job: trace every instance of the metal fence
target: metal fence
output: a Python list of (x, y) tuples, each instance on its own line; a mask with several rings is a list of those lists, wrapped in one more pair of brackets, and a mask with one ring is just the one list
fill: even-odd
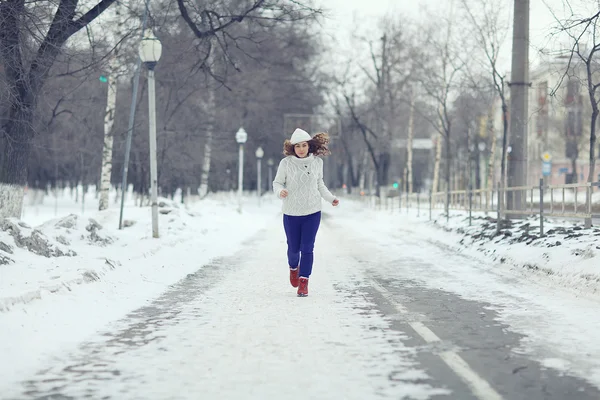
[(580, 219), (589, 224), (594, 218), (600, 218), (600, 192), (596, 188), (600, 188), (600, 182), (556, 185), (547, 185), (541, 180), (538, 186), (525, 186), (515, 187), (469, 190), (457, 190), (448, 192), (422, 193), (406, 193), (392, 192), (383, 197), (369, 196), (361, 196), (362, 200), (371, 206), (383, 209), (416, 209), (418, 214), (428, 212), (431, 220), (432, 210), (445, 210), (448, 201), (448, 210), (469, 212), (469, 223), (471, 223), (472, 212), (496, 213), (498, 220), (513, 216), (539, 216), (540, 236), (544, 235), (544, 218), (548, 217), (557, 218)]

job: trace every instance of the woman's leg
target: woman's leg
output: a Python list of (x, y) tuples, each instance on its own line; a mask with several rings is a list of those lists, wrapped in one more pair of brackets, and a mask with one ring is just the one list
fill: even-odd
[(300, 277), (308, 278), (311, 275), (314, 257), (313, 254), (315, 240), (320, 225), (321, 217), (321, 212), (318, 212), (305, 217), (304, 218), (301, 228), (301, 235), (300, 250), (301, 254), (300, 267)]
[(299, 264), (300, 260), (301, 232), (301, 217), (284, 215), (283, 219), (284, 223), (284, 229), (286, 234), (288, 247), (287, 251), (288, 263), (291, 268), (297, 268)]

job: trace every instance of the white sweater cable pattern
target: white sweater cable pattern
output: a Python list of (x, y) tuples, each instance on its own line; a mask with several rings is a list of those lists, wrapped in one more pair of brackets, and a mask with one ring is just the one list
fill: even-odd
[(285, 189), (288, 191), (288, 197), (283, 199), (283, 205), (282, 210), (284, 214), (292, 216), (298, 216), (309, 215), (321, 211), (322, 206), (321, 197), (331, 204), (336, 198), (328, 189), (325, 185), (323, 179), (323, 160), (310, 154), (308, 157), (302, 159), (294, 156), (289, 156), (281, 160), (273, 184), (274, 193), (281, 199), (281, 191)]

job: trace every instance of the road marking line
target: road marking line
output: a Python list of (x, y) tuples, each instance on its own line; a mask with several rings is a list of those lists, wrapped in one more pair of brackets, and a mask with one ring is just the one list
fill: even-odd
[[(490, 384), (476, 373), (468, 364), (465, 360), (461, 358), (458, 354), (452, 351), (445, 351), (437, 355), (448, 365), (452, 371), (466, 383), (477, 398), (484, 400), (503, 400), (502, 396), (492, 388)], [(441, 342), (441, 339), (432, 331), (421, 322), (410, 322), (409, 320), (408, 324), (412, 329), (428, 343)], [(401, 304), (394, 300), (391, 292), (373, 279), (372, 283), (374, 288), (378, 290), (400, 313), (404, 314), (408, 313), (407, 309)]]

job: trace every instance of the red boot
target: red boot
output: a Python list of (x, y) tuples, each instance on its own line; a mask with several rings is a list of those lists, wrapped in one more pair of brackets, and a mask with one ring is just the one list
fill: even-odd
[(299, 279), (299, 284), (297, 293), (298, 297), (304, 297), (308, 296), (308, 278), (302, 277), (300, 278)]
[(290, 269), (290, 282), (293, 287), (298, 287), (299, 283), (299, 269), (298, 267), (294, 269)]

